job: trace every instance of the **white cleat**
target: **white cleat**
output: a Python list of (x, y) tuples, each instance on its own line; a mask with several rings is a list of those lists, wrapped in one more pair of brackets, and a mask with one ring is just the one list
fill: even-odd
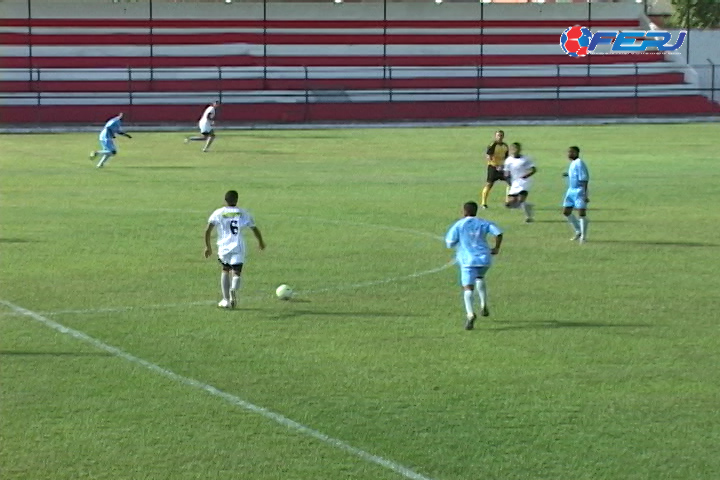
[(187, 136), (184, 140), (184, 143), (187, 144), (190, 142), (189, 136), (188, 138)]
[(228, 300), (224, 299), (218, 303), (218, 307), (221, 308), (231, 308), (229, 303)]
[(580, 233), (576, 233), (575, 236), (570, 239), (570, 241), (576, 241), (581, 240), (581, 235)]
[(90, 160), (94, 160), (96, 158), (97, 154), (97, 152), (96, 151), (92, 151), (89, 156)]

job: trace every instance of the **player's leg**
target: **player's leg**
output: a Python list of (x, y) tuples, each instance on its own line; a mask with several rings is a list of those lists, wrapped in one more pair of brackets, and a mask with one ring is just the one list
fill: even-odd
[(482, 191), (481, 196), (481, 206), (484, 210), (488, 208), (487, 204), (487, 200), (494, 183), (496, 181), (497, 171), (494, 166), (488, 165), (487, 168), (487, 172), (486, 183)]
[(474, 327), (474, 321), (476, 317), (473, 306), (473, 292), (474, 288), (473, 283), (474, 269), (471, 267), (460, 267), (460, 279), (463, 295), (463, 300), (466, 313), (466, 318), (465, 329), (469, 330)]
[(529, 193), (527, 190), (521, 190), (518, 195), (519, 208), (521, 208), (524, 213), (526, 218), (525, 221), (527, 224), (533, 222), (533, 205), (526, 201), (527, 200)]
[(571, 190), (567, 190), (563, 203), (563, 214), (573, 229), (574, 236), (570, 239), (574, 241), (580, 239), (580, 225), (578, 219), (572, 214), (575, 204), (576, 194)]
[[(230, 259), (222, 257), (218, 259), (222, 266), (222, 270), (220, 280), (220, 284), (222, 296), (222, 300), (218, 303), (218, 307), (225, 308), (230, 308), (230, 292), (231, 282), (230, 278), (231, 274), (232, 266), (228, 263)], [(224, 261), (227, 260), (228, 262)]]
[(487, 283), (486, 282), (485, 277), (489, 269), (489, 265), (485, 267), (480, 267), (476, 270), (475, 275), (475, 284), (479, 299), (480, 303), (480, 310), (482, 316), (489, 316)]
[(587, 217), (587, 211), (585, 203), (583, 198), (583, 202), (579, 202), (584, 208), (577, 208), (579, 217), (579, 225), (580, 237), (579, 239), (580, 243), (585, 243), (587, 240), (587, 235), (589, 220)]
[(506, 201), (505, 206), (510, 209), (518, 208), (520, 204), (518, 197), (518, 195), (513, 193), (508, 193), (506, 197)]
[(186, 137), (185, 141), (186, 143), (192, 141), (207, 141), (208, 136), (209, 134), (205, 132), (201, 132), (201, 135), (196, 136)]
[(112, 139), (106, 139), (101, 141), (101, 145), (102, 149), (95, 154), (102, 155), (100, 160), (96, 166), (97, 168), (101, 168), (108, 161), (110, 157), (117, 154), (116, 148)]
[(206, 143), (203, 149), (203, 152), (207, 152), (209, 150), (210, 146), (214, 141), (215, 137), (214, 131), (211, 130), (207, 135), (207, 138)]
[(238, 296), (238, 291), (240, 287), (241, 283), (241, 276), (243, 265), (243, 263), (232, 264), (232, 277), (230, 286), (229, 295), (230, 308), (234, 308), (237, 304)]

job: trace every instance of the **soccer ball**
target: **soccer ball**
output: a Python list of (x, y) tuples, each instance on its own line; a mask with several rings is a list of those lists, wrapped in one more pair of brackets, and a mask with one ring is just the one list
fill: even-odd
[(578, 25), (574, 26), (570, 27), (563, 32), (560, 39), (560, 45), (565, 53), (572, 57), (583, 57), (589, 54), (587, 50), (593, 33), (586, 27)]
[(287, 285), (284, 284), (277, 287), (276, 291), (276, 295), (279, 299), (284, 300), (288, 300), (292, 298), (293, 294), (293, 292), (291, 288)]

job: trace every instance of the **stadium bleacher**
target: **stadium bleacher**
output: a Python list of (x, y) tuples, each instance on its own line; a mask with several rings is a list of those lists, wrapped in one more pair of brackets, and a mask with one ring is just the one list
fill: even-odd
[(596, 55), (572, 59), (559, 48), (559, 34), (570, 25), (581, 24), (594, 29), (642, 29), (641, 18), (533, 18), (533, 9), (524, 14), (517, 9), (536, 6), (514, 5), (513, 18), (484, 20), (453, 18), (365, 18), (306, 18), (229, 18), (194, 19), (182, 18), (5, 18), (0, 29), (0, 41), (4, 46), (0, 67), (0, 90), (3, 94), (0, 122), (88, 122), (107, 116), (107, 110), (125, 109), (134, 122), (168, 122), (195, 115), (199, 105), (221, 97), (224, 120), (243, 122), (262, 121), (331, 121), (425, 119), (463, 119), (483, 117), (551, 117), (617, 115), (674, 115), (718, 112), (718, 107), (703, 96), (693, 84), (690, 68), (661, 54)]

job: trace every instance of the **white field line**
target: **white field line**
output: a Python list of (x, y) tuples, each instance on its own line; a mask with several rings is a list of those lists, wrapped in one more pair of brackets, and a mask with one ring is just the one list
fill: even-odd
[(56, 331), (69, 336), (135, 364), (142, 366), (155, 373), (190, 387), (202, 390), (231, 404), (275, 422), (287, 428), (318, 440), (326, 444), (354, 455), (367, 462), (375, 464), (390, 470), (408, 479), (417, 480), (433, 480), (391, 460), (370, 453), (309, 427), (268, 409), (254, 404), (195, 379), (178, 374), (151, 362), (135, 356), (111, 345), (105, 343), (83, 332), (65, 326), (37, 313), (0, 299), (1, 304), (21, 315), (31, 318)]
[[(440, 272), (454, 265), (456, 261), (452, 260), (442, 266), (409, 274), (351, 284), (335, 285), (329, 287), (305, 290), (296, 290), (295, 294), (299, 296), (348, 290), (397, 282), (405, 280), (409, 280)], [(139, 310), (147, 310), (181, 308), (196, 306), (203, 306), (212, 305), (215, 301), (195, 301), (197, 302), (161, 304), (142, 306), (126, 306), (85, 309), (73, 309), (42, 312), (37, 313), (46, 316), (54, 316), (68, 314), (76, 314), (118, 313)], [(442, 241), (444, 237), (428, 232), (400, 227), (337, 219), (325, 219), (308, 216), (295, 216), (295, 218), (323, 223), (373, 228), (406, 233)], [(133, 209), (119, 208), (123, 210), (146, 211), (168, 211), (201, 214), (207, 214), (206, 211), (196, 210), (164, 208), (152, 209)], [(0, 317), (23, 315), (15, 311), (10, 312), (1, 312)], [(241, 298), (258, 298), (265, 295), (254, 295), (241, 295)], [(280, 215), (271, 213), (266, 216)]]
[[(194, 301), (196, 302), (180, 303), (160, 304), (141, 306), (126, 306), (83, 309), (71, 309), (41, 312), (36, 312), (40, 315), (48, 316), (93, 314), (108, 313), (119, 313), (132, 311), (170, 309), (177, 308), (184, 308), (196, 306), (206, 306), (213, 305), (216, 301)], [(382, 279), (342, 285), (336, 285), (329, 287), (315, 289), (296, 291), (295, 293), (300, 296), (313, 294), (356, 289), (366, 287), (380, 285), (413, 279), (432, 274), (445, 270), (455, 264), (453, 260), (442, 266), (410, 274)], [(26, 314), (13, 310), (9, 312), (0, 312), (0, 317), (11, 316), (22, 316)], [(271, 294), (263, 295), (244, 295), (240, 294), (240, 300), (249, 298), (256, 299), (262, 297), (269, 297)]]

